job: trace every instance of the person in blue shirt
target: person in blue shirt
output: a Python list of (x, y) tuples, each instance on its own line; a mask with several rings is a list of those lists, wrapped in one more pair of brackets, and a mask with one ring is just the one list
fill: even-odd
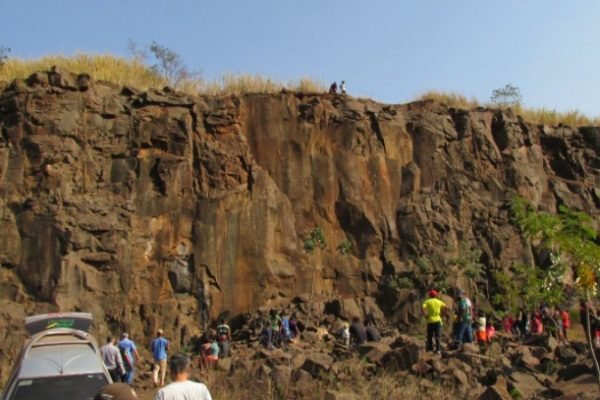
[(153, 364), (153, 382), (155, 387), (159, 387), (159, 371), (161, 375), (160, 380), (160, 387), (164, 386), (165, 382), (167, 361), (167, 352), (169, 348), (169, 341), (165, 338), (163, 336), (164, 333), (162, 329), (158, 329), (157, 333), (157, 337), (151, 342), (151, 349), (153, 356), (154, 363)]
[(117, 346), (121, 353), (126, 372), (122, 377), (122, 382), (126, 383), (130, 385), (133, 383), (134, 374), (135, 370), (134, 368), (135, 362), (139, 361), (140, 357), (135, 344), (129, 337), (128, 333), (123, 333), (121, 336), (121, 341), (119, 341)]

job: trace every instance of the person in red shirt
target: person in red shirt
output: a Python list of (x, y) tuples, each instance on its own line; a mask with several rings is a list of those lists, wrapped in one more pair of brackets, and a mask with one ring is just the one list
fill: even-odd
[(563, 336), (565, 341), (569, 340), (568, 339), (567, 332), (570, 327), (570, 316), (568, 310), (558, 308), (559, 313), (560, 311), (560, 315), (562, 322)]

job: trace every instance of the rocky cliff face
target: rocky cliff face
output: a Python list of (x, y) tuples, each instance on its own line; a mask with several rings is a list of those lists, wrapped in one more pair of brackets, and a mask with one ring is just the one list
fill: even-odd
[[(0, 100), (0, 264), (0, 305), (4, 328), (0, 332), (2, 359), (12, 360), (24, 335), (21, 318), (36, 311), (83, 310), (94, 313), (98, 334), (125, 329), (146, 338), (160, 325), (179, 344), (223, 312), (233, 317), (260, 307), (308, 301), (313, 293), (317, 313), (334, 303), (350, 312), (379, 305), (397, 321), (410, 321), (415, 315), (420, 283), (413, 259), (437, 251), (455, 252), (463, 241), (479, 247), (488, 272), (531, 258), (530, 251), (510, 223), (507, 202), (517, 193), (548, 210), (562, 204), (597, 215), (600, 202), (600, 130), (596, 128), (543, 127), (531, 125), (508, 112), (486, 109), (460, 110), (429, 102), (390, 106), (341, 96), (286, 94), (220, 98), (192, 97), (165, 90), (144, 93), (56, 70), (15, 82), (3, 90)], [(309, 256), (303, 249), (303, 240), (317, 225), (323, 229), (329, 246)], [(384, 285), (399, 276), (412, 276), (416, 288), (406, 287), (382, 297)], [(460, 270), (446, 265), (450, 284), (469, 286)], [(351, 244), (350, 254), (342, 254), (338, 246), (346, 240)]]

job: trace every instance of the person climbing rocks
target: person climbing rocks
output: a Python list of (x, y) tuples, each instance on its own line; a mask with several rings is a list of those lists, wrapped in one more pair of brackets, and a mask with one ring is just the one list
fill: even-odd
[(344, 80), (342, 80), (340, 86), (340, 90), (341, 94), (346, 94), (346, 85)]
[(487, 343), (488, 339), (487, 334), (487, 319), (484, 313), (485, 312), (480, 311), (478, 316), (477, 319), (477, 328), (476, 335), (477, 341), (478, 343), (483, 345)]
[(490, 320), (489, 319), (486, 323), (486, 336), (487, 342), (492, 342), (495, 336), (496, 331), (493, 322)]
[(349, 324), (345, 321), (342, 326), (341, 333), (340, 335), (342, 340), (343, 345), (349, 348), (350, 346), (350, 337)]
[(570, 319), (570, 315), (567, 309), (562, 309), (558, 308), (558, 310), (560, 314), (560, 318), (562, 322), (562, 326), (563, 336), (565, 342), (568, 342), (568, 330), (570, 327), (571, 323)]
[(289, 326), (292, 340), (300, 339), (299, 338), (301, 333), (299, 327), (300, 329), (299, 324), (296, 316), (292, 316), (290, 319)]
[(357, 345), (361, 345), (367, 341), (367, 336), (366, 329), (364, 325), (361, 321), (359, 317), (355, 316), (352, 320), (349, 330), (351, 338), (351, 344)]
[(125, 368), (125, 373), (120, 379), (125, 383), (131, 385), (133, 382), (135, 371), (135, 363), (139, 361), (140, 357), (135, 344), (129, 337), (129, 333), (125, 332), (121, 334), (121, 340), (119, 341), (117, 346), (120, 350)]
[(329, 92), (329, 94), (336, 94), (337, 92), (337, 84), (338, 83), (334, 82), (330, 85)]
[(455, 341), (460, 344), (472, 342), (473, 338), (472, 327), (472, 303), (463, 290), (458, 290), (457, 315), (457, 323)]
[(271, 308), (270, 313), (269, 320), (271, 324), (272, 332), (272, 342), (274, 346), (279, 347), (281, 335), (280, 334), (280, 329), (282, 320), (277, 310)]
[(266, 348), (270, 350), (274, 349), (273, 342), (273, 330), (272, 330), (270, 321), (267, 320), (264, 324), (264, 325), (259, 337), (259, 343)]
[(544, 331), (544, 326), (543, 322), (542, 313), (538, 311), (535, 311), (531, 320), (531, 328), (530, 333), (534, 335), (541, 335)]
[(204, 384), (188, 380), (191, 374), (190, 359), (187, 355), (178, 354), (171, 357), (169, 364), (171, 376), (173, 382), (159, 390), (155, 395), (154, 400), (185, 400), (189, 399), (200, 400), (212, 400), (209, 390)]
[(218, 344), (220, 352), (219, 353), (220, 358), (225, 358), (229, 356), (232, 337), (231, 333), (231, 329), (224, 318), (222, 318), (219, 325), (216, 327), (217, 339)]
[(280, 337), (281, 343), (284, 344), (288, 344), (291, 340), (292, 336), (291, 333), (290, 324), (290, 320), (289, 316), (285, 311), (281, 316)]
[(529, 332), (530, 324), (530, 320), (529, 315), (526, 308), (524, 306), (519, 313), (517, 318), (517, 322), (518, 334), (520, 338), (523, 338), (527, 336)]
[(431, 289), (428, 293), (429, 298), (425, 300), (422, 306), (423, 315), (424, 315), (427, 321), (427, 334), (426, 351), (433, 351), (433, 341), (435, 338), (435, 348), (434, 352), (437, 354), (441, 354), (441, 347), (440, 340), (442, 325), (442, 314), (446, 308), (446, 304), (437, 298), (438, 293), (435, 289)]
[[(153, 382), (155, 387), (160, 387), (164, 386), (165, 382), (167, 362), (167, 352), (169, 348), (169, 341), (163, 337), (164, 333), (162, 329), (158, 329), (156, 338), (152, 340), (151, 345), (151, 350), (153, 357)], [(159, 379), (159, 372), (160, 374), (160, 382)]]
[(101, 357), (114, 383), (120, 382), (122, 376), (126, 373), (121, 354), (119, 348), (115, 344), (115, 338), (111, 335), (107, 337), (107, 342), (99, 349)]
[(219, 359), (219, 347), (216, 338), (216, 333), (210, 331), (201, 347), (200, 366), (201, 371), (207, 369), (209, 366), (217, 364)]

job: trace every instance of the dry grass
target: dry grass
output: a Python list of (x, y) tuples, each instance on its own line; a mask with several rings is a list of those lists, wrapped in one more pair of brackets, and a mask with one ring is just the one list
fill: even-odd
[(97, 80), (106, 80), (121, 85), (133, 86), (143, 90), (154, 87), (164, 87), (167, 81), (158, 74), (139, 61), (122, 58), (106, 54), (91, 55), (85, 54), (78, 54), (71, 57), (52, 55), (33, 60), (13, 58), (9, 59), (0, 70), (0, 80), (9, 81), (26, 78), (35, 72), (49, 70), (53, 65), (74, 73), (88, 73)]
[(452, 92), (429, 91), (417, 96), (416, 100), (434, 100), (448, 105), (449, 106), (457, 108), (472, 108), (476, 107), (481, 106), (480, 102), (476, 98), (472, 97), (470, 99), (460, 93)]
[[(572, 126), (581, 126), (600, 125), (600, 117), (590, 117), (575, 110), (565, 112), (561, 112), (544, 108), (531, 108), (520, 106), (516, 106), (511, 109), (525, 120), (531, 123), (546, 125), (551, 126), (556, 126), (560, 124)], [(467, 109), (478, 107), (482, 107), (497, 108), (497, 106), (481, 102), (477, 99), (473, 97), (469, 98), (461, 94), (453, 92), (429, 91), (417, 97), (417, 100), (435, 100), (446, 104), (451, 107)]]
[(358, 398), (377, 400), (399, 399), (404, 398), (438, 400), (447, 400), (460, 398), (457, 392), (447, 384), (443, 385), (432, 383), (427, 388), (419, 384), (418, 378), (411, 376), (402, 376), (396, 373), (382, 371), (374, 374), (368, 371), (357, 361), (356, 368), (347, 372), (345, 378), (339, 379), (332, 376), (326, 376), (303, 383), (300, 388), (293, 384), (286, 385), (277, 382), (271, 378), (257, 377), (250, 371), (238, 371), (232, 376), (227, 376), (221, 372), (211, 370), (202, 381), (208, 386), (214, 400), (238, 399), (255, 400), (274, 400), (293, 399), (324, 400), (327, 391), (331, 390), (343, 395), (353, 394)]
[[(139, 60), (119, 57), (108, 54), (77, 54), (73, 56), (50, 55), (37, 59), (26, 59), (10, 58), (0, 70), (0, 81), (11, 81), (15, 79), (25, 79), (33, 73), (47, 70), (54, 66), (76, 73), (89, 73), (94, 79), (108, 81), (121, 85), (134, 87), (143, 90), (154, 88), (162, 88), (168, 84), (166, 79)], [(303, 78), (297, 81), (282, 82), (256, 75), (243, 75), (225, 74), (222, 78), (212, 81), (205, 81), (199, 77), (194, 76), (181, 80), (175, 88), (188, 94), (235, 95), (240, 95), (248, 93), (278, 93), (283, 88), (294, 91), (304, 93), (325, 92), (325, 85), (308, 78)]]

